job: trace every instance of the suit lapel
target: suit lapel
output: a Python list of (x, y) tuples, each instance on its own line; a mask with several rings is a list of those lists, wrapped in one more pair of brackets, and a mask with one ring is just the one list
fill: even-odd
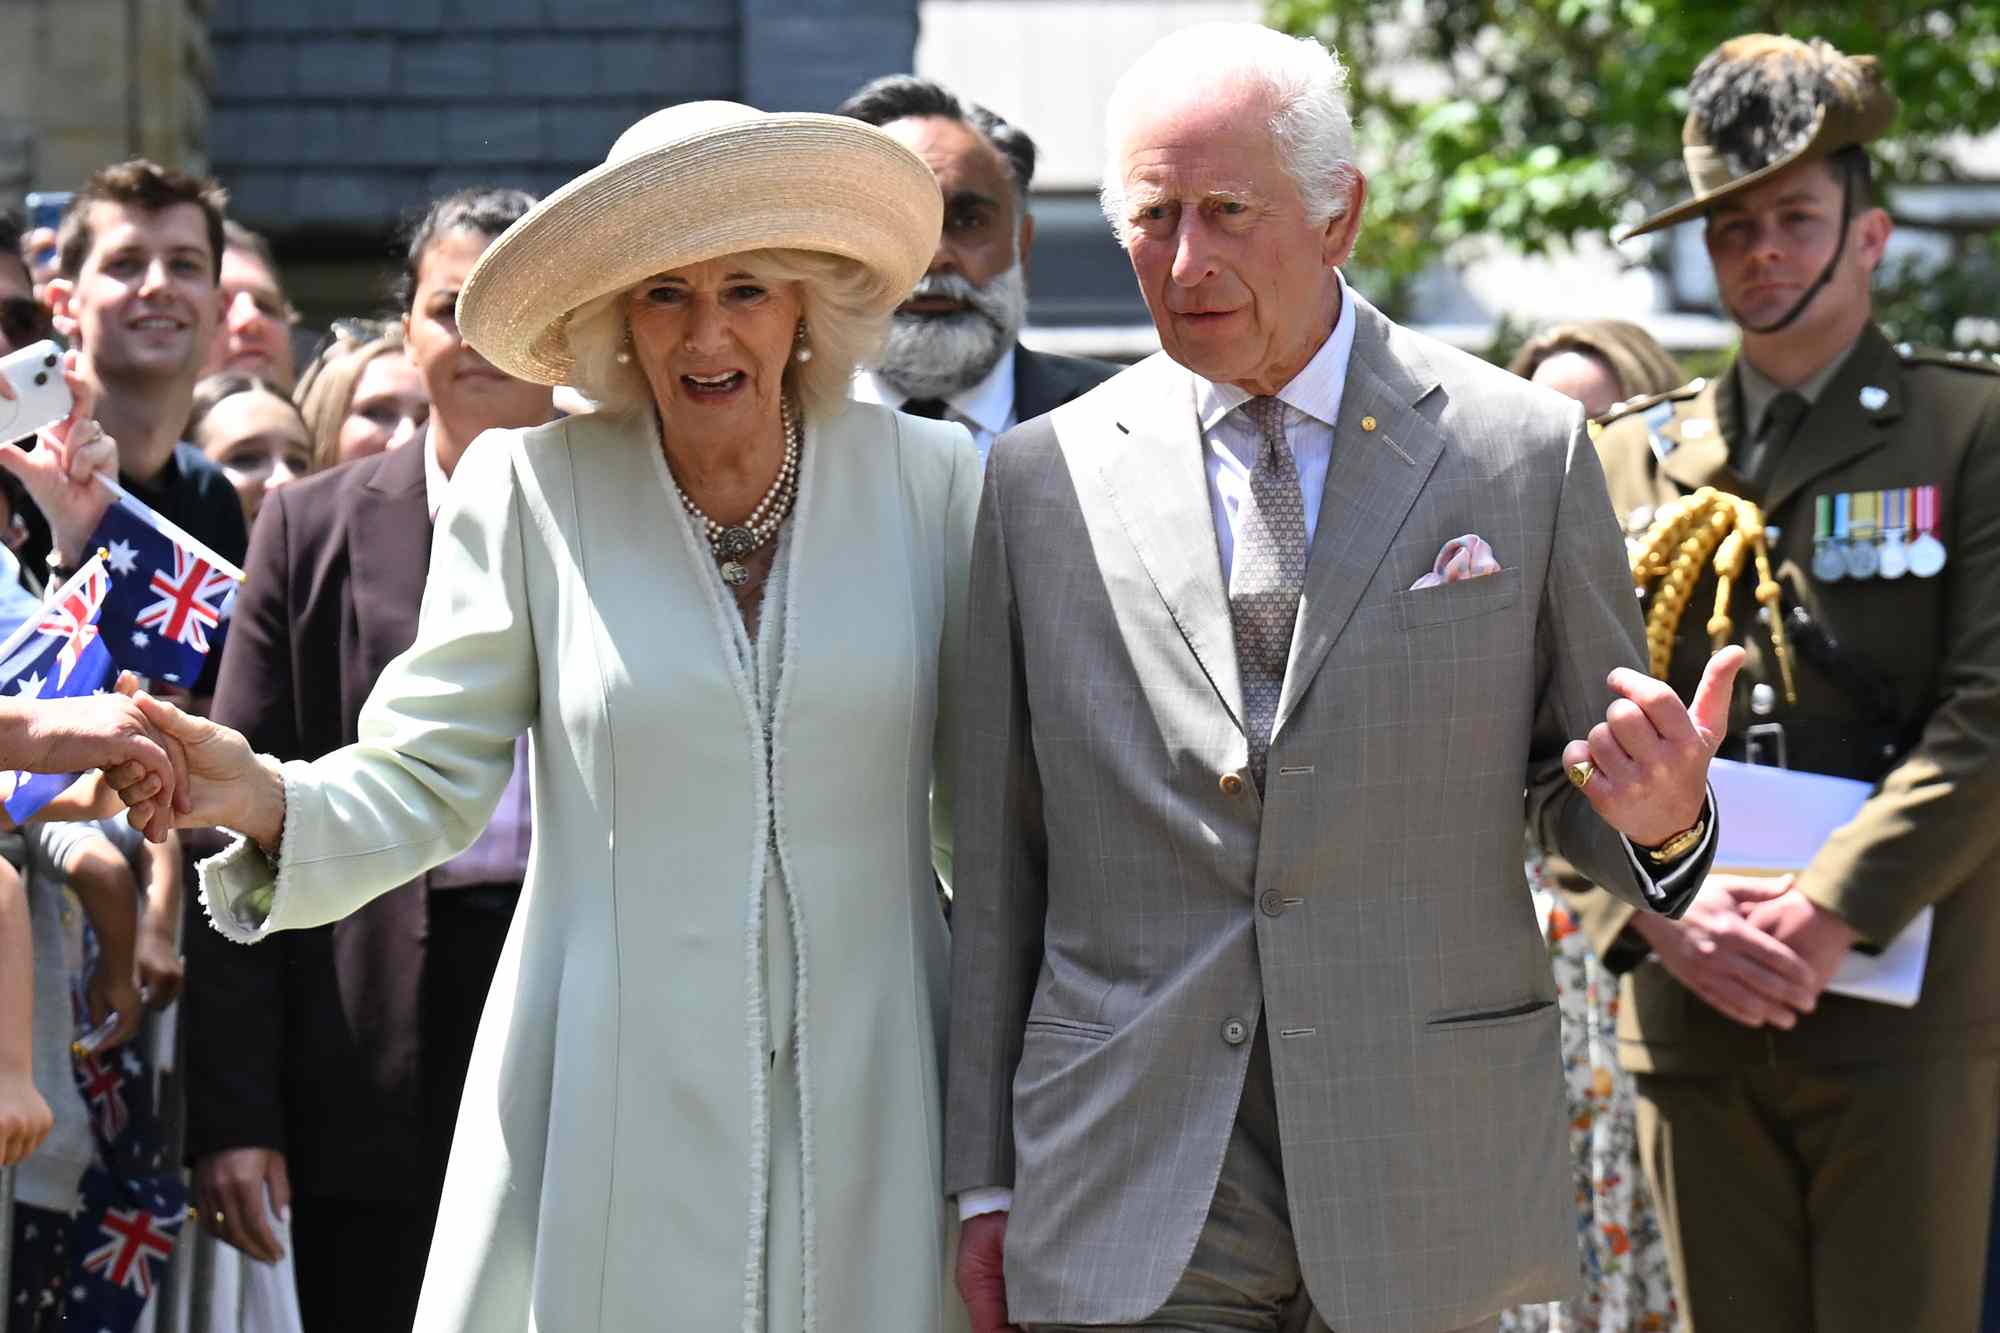
[(355, 517), (347, 536), (352, 571), (353, 607), (366, 671), (371, 678), (413, 642), (429, 563), (432, 530), (427, 501), (423, 452), (429, 443), (420, 439), (386, 456), (374, 475), (357, 493)]
[(1111, 408), (1109, 422), (1089, 422), (1099, 478), (1119, 522), (1182, 635), (1240, 729), (1243, 715), (1232, 623), (1222, 576), (1197, 415), (1193, 376), (1161, 354)]
[(1417, 348), (1397, 339), (1394, 325), (1349, 290), (1356, 307), (1357, 325), (1326, 484), (1306, 572), (1298, 620), (1273, 735), (1283, 727), (1355, 609), (1442, 452), (1444, 439), (1415, 407), (1437, 388), (1438, 380)]
[(1015, 414), (1017, 422), (1025, 422), (1050, 411), (1074, 399), (1100, 382), (1103, 376), (1093, 377), (1075, 362), (1038, 353), (1017, 344), (1015, 362)]
[(1017, 423), (1025, 422), (1052, 410), (1067, 400), (1058, 387), (1050, 383), (1050, 376), (1040, 357), (1017, 343), (1014, 368), (1014, 412)]

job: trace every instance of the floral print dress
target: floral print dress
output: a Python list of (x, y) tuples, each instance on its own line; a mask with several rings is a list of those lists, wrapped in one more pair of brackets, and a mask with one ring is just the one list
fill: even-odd
[(1502, 1315), (1500, 1333), (1675, 1333), (1681, 1327), (1666, 1245), (1640, 1162), (1632, 1079), (1618, 1066), (1615, 1037), (1619, 998), (1618, 978), (1604, 969), (1572, 914), (1554, 892), (1540, 853), (1530, 850), (1526, 869), (1551, 955), (1561, 1016), (1561, 1038), (1578, 1209), (1583, 1298), (1581, 1302), (1526, 1306)]

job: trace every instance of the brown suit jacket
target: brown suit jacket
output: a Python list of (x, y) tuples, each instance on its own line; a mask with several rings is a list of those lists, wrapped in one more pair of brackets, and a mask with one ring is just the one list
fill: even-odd
[[(1734, 636), (1749, 652), (1731, 719), (1732, 743), (1751, 722), (1783, 723), (1792, 767), (1879, 782), (1878, 791), (1799, 876), (1800, 889), (1878, 943), (1892, 937), (1927, 903), (1937, 910), (1921, 1001), (1908, 1010), (1829, 994), (1792, 1032), (1748, 1029), (1730, 1021), (1678, 984), (1623, 931), (1631, 911), (1601, 891), (1572, 896), (1593, 941), (1614, 969), (1627, 970), (1618, 1024), (1623, 1063), (1641, 1071), (1719, 1073), (1753, 1064), (1822, 1065), (2000, 1049), (2000, 989), (1991, 979), (2000, 948), (2000, 578), (2000, 366), (1894, 347), (1871, 326), (1800, 424), (1762, 491), (1731, 469), (1729, 444), (1745, 433), (1735, 370), (1612, 423), (1597, 442), (1612, 500), (1631, 529), (1667, 500), (1709, 484), (1759, 502), (1779, 534), (1771, 555), (1788, 607), (1799, 606), (1839, 646), (1835, 655), (1794, 648), (1798, 702), (1762, 719), (1747, 708), (1754, 684), (1780, 681), (1747, 574), (1733, 589)], [(1824, 581), (1812, 577), (1815, 498), (1820, 496), (1927, 484), (1940, 486), (1948, 563), (1939, 577)], [(1668, 679), (1686, 696), (1710, 651), (1705, 625), (1715, 596), (1712, 573), (1697, 587), (1680, 627)]]
[[(253, 949), (234, 945), (206, 926), (188, 931), (188, 1157), (232, 1147), (267, 1146), (286, 1152), (293, 1187), (303, 1193), (389, 1199), (420, 1195), (442, 1164), (423, 1160), (420, 995), (427, 924), (425, 888), (420, 880), (383, 896), (334, 926), (284, 934)], [(357, 715), (384, 666), (413, 642), (429, 561), (431, 532), (421, 443), (330, 470), (271, 493), (259, 514), (214, 697), (213, 717), (244, 732), (255, 749), (286, 759), (317, 757), (356, 740)]]

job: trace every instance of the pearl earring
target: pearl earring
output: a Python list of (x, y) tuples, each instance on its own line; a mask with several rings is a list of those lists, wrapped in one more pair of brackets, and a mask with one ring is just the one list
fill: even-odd
[(807, 341), (807, 328), (803, 317), (799, 322), (796, 329), (794, 359), (801, 364), (810, 362), (813, 357), (813, 352)]
[(632, 362), (631, 341), (631, 335), (629, 325), (625, 332), (620, 350), (615, 354), (614, 359), (619, 365), (628, 365)]

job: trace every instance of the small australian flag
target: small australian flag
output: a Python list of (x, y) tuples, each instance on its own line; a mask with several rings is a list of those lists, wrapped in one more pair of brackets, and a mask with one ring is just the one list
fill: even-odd
[[(116, 670), (100, 631), (100, 618), (110, 582), (101, 557), (93, 556), (45, 602), (38, 615), (24, 623), (0, 648), (0, 691), (10, 697), (56, 699), (102, 693)], [(78, 774), (33, 774), (15, 772), (3, 805), (16, 824), (23, 823), (76, 780)]]
[(102, 551), (111, 579), (101, 622), (107, 647), (118, 665), (152, 681), (191, 688), (201, 675), (206, 656), (219, 647), (243, 572), (125, 491), (114, 487), (116, 498), (93, 535), (89, 547)]

